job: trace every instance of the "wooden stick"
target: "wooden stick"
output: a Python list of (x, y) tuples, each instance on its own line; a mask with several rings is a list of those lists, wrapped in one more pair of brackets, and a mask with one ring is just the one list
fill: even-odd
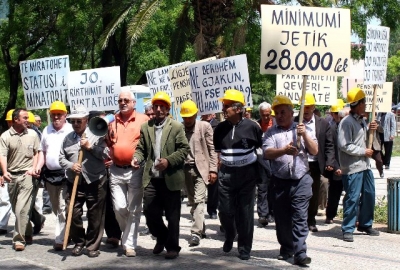
[[(307, 77), (308, 79), (307, 75), (303, 75), (302, 92), (301, 99), (301, 103), (299, 115), (299, 119), (298, 124), (302, 124), (303, 122), (304, 112), (304, 108), (306, 91)], [(301, 143), (301, 137), (298, 133), (297, 135), (297, 148), (300, 149)]]
[[(373, 86), (373, 97), (372, 110), (371, 114), (372, 114), (370, 121), (371, 124), (374, 120), (375, 122), (375, 115), (377, 95), (377, 91), (376, 90), (377, 86), (375, 83)], [(372, 147), (374, 136), (375, 130), (369, 130), (368, 147), (366, 148), (371, 149), (372, 149)]]
[[(74, 180), (72, 192), (68, 211), (67, 223), (66, 224), (64, 237), (63, 246), (63, 250), (65, 250), (68, 244), (69, 235), (72, 219), (74, 205), (78, 182), (79, 184), (80, 173), (77, 173)], [(82, 164), (83, 155), (83, 151), (80, 147), (78, 159), (78, 164)], [(87, 137), (85, 133), (83, 133), (82, 138), (83, 138)]]

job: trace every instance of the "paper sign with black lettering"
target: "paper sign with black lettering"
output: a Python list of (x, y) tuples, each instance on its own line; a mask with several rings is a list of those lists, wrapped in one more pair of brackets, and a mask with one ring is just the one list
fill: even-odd
[[(312, 92), (315, 98), (317, 105), (331, 105), (336, 104), (337, 100), (337, 81), (335, 76), (324, 76), (315, 75), (311, 76), (307, 76), (306, 91)], [(276, 95), (284, 95), (288, 97), (294, 104), (298, 104), (301, 98), (302, 92), (303, 80), (303, 76), (299, 75), (284, 75), (280, 74), (276, 76)]]
[(38, 59), (23, 61), (20, 62), (20, 68), (26, 108), (29, 110), (36, 109), (42, 109), (49, 108), (52, 102), (58, 100), (68, 104), (67, 96), (68, 84), (68, 77), (70, 69), (69, 62), (69, 55), (64, 55), (62, 56), (58, 56)]
[(82, 104), (89, 110), (114, 110), (118, 109), (118, 97), (120, 93), (121, 86), (120, 79), (120, 66), (111, 67), (83, 70), (70, 72), (69, 79), (68, 98), (72, 109), (77, 104)]
[(200, 60), (193, 63), (188, 63), (181, 66), (169, 69), (169, 73), (172, 95), (174, 98), (175, 106), (179, 112), (182, 103), (187, 100), (192, 100), (190, 82), (190, 76), (188, 67), (193, 64), (194, 64), (216, 60), (216, 56)]
[(350, 9), (305, 7), (295, 6), (261, 5), (262, 24), (261, 47), (261, 53), (260, 74), (286, 74), (307, 75), (344, 76), (349, 73), (349, 66), (351, 46), (351, 34), (350, 13)]
[(390, 35), (390, 28), (386, 27), (369, 25), (368, 24), (367, 28), (365, 49), (364, 70), (364, 85), (373, 84), (382, 84), (386, 82), (386, 76), (388, 56), (388, 51)]
[[(391, 112), (392, 102), (393, 82), (386, 82), (383, 84), (378, 84), (376, 87), (377, 94), (377, 98), (375, 106), (375, 111), (378, 112)], [(368, 84), (368, 85), (360, 83), (356, 85), (363, 90), (366, 96), (366, 111), (368, 112), (372, 112), (373, 94), (373, 85)]]
[(167, 92), (171, 99), (172, 102), (173, 100), (173, 95), (171, 91), (171, 87), (169, 74), (169, 70), (172, 68), (182, 66), (183, 64), (190, 63), (190, 61), (188, 62), (183, 62), (163, 67), (147, 71), (146, 70), (146, 74), (148, 85), (150, 89), (150, 93), (152, 97), (153, 97), (156, 92), (162, 91)]
[(219, 59), (212, 61), (190, 65), (189, 68), (190, 79), (193, 101), (196, 103), (199, 110), (199, 115), (222, 112), (222, 103), (218, 99), (223, 97), (225, 91), (229, 89), (235, 89), (240, 91), (243, 93), (245, 100), (245, 107), (253, 107), (252, 97), (247, 64), (247, 58), (245, 54)]

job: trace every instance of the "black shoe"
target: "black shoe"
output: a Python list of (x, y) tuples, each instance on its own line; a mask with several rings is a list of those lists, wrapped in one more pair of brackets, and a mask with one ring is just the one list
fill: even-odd
[(250, 258), (250, 254), (246, 252), (242, 251), (241, 251), (238, 257), (242, 260), (249, 260)]
[(174, 259), (178, 257), (179, 256), (179, 252), (175, 251), (168, 251), (165, 256), (165, 259)]
[(385, 166), (385, 170), (389, 170), (390, 167), (387, 165)]
[(146, 228), (139, 232), (140, 237), (141, 236), (145, 236), (150, 234), (149, 230), (146, 226)]
[(318, 228), (314, 225), (310, 225), (309, 227), (309, 231), (314, 232), (318, 232)]
[(41, 216), (41, 222), (40, 224), (36, 224), (33, 229), (33, 233), (34, 235), (39, 234), (42, 229), (44, 226), (45, 220), (46, 222), (46, 218), (45, 216)]
[(164, 249), (164, 245), (157, 243), (153, 249), (153, 254), (158, 255), (156, 254), (160, 254)]
[(307, 265), (311, 263), (311, 258), (307, 256), (306, 257), (299, 259), (295, 259), (294, 262), (295, 265), (303, 266)]
[(379, 236), (380, 234), (380, 232), (376, 230), (371, 227), (366, 228), (364, 227), (358, 227), (357, 230), (361, 232), (365, 232), (367, 235), (374, 236)]
[(189, 242), (189, 246), (198, 246), (200, 244), (200, 240), (199, 236), (197, 236), (193, 235), (190, 239)]
[(43, 208), (42, 212), (44, 213), (42, 214), (51, 214), (52, 213), (52, 209), (50, 208)]
[(91, 258), (94, 258), (99, 256), (100, 252), (99, 250), (91, 250), (93, 251), (88, 251), (87, 256)]
[(0, 230), (0, 235), (6, 235), (7, 234), (7, 230), (1, 229)]
[(223, 251), (227, 253), (231, 251), (233, 246), (233, 241), (231, 241), (225, 240), (223, 247)]
[(267, 218), (265, 217), (259, 217), (258, 221), (259, 225), (263, 226), (267, 226), (268, 224)]
[(72, 251), (72, 255), (75, 256), (81, 256), (83, 253), (83, 246), (75, 245), (75, 246)]
[(267, 214), (267, 219), (268, 223), (274, 223), (275, 222), (274, 218), (270, 213), (268, 216)]
[(293, 254), (281, 253), (283, 254), (279, 254), (277, 257), (278, 260), (287, 260), (292, 257), (293, 257)]
[(218, 219), (217, 214), (210, 214), (209, 217), (211, 219)]
[(347, 242), (352, 242), (354, 241), (353, 234), (348, 232), (347, 233), (343, 233), (343, 240)]

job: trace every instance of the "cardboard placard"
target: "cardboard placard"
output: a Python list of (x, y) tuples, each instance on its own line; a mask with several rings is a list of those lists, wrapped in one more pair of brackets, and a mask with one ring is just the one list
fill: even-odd
[[(391, 112), (392, 102), (393, 82), (386, 82), (383, 84), (378, 84), (376, 88), (377, 94), (377, 100), (375, 106), (375, 112)], [(366, 85), (362, 83), (357, 83), (357, 87), (361, 88), (365, 93), (366, 97), (366, 112), (372, 112), (373, 94), (373, 85), (367, 84), (369, 85)]]

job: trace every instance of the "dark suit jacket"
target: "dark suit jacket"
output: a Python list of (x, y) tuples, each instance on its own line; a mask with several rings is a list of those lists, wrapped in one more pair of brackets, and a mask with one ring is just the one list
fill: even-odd
[[(167, 159), (169, 164), (167, 168), (163, 171), (165, 178), (166, 184), (169, 190), (174, 191), (181, 190), (183, 187), (185, 179), (183, 167), (187, 155), (190, 148), (182, 124), (167, 117), (162, 133), (161, 142), (161, 158)], [(146, 187), (149, 183), (151, 179), (151, 171), (154, 161), (154, 148), (156, 141), (155, 135), (154, 120), (150, 120), (141, 125), (140, 139), (135, 152), (134, 157), (136, 157), (139, 162), (145, 162), (145, 165), (143, 175), (143, 187)]]
[[(326, 176), (325, 167), (330, 166), (335, 167), (335, 155), (333, 141), (331, 128), (329, 123), (324, 119), (314, 115), (315, 119), (316, 135), (315, 133), (318, 143), (318, 152), (317, 157), (320, 170), (322, 175)], [(296, 122), (300, 121), (298, 115), (294, 120)]]

